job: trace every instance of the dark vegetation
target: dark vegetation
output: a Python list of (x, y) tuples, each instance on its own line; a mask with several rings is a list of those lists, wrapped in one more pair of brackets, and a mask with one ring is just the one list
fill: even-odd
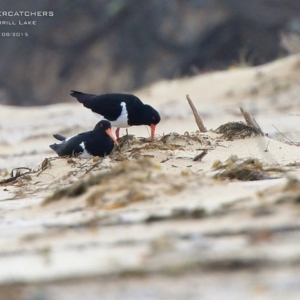
[(288, 33), (300, 30), (300, 0), (170, 0), (166, 1), (156, 0), (92, 0), (88, 1), (72, 0), (36, 0), (18, 1), (2, 0), (0, 6), (1, 11), (54, 11), (54, 17), (34, 17), (30, 18), (18, 17), (1, 17), (1, 21), (10, 20), (37, 20), (37, 26), (0, 26), (1, 32), (28, 32), (29, 37), (1, 37), (0, 54), (1, 58), (0, 71), (0, 103), (16, 105), (40, 105), (73, 100), (67, 95), (70, 88), (96, 93), (129, 91), (163, 78), (169, 79), (182, 76), (189, 76), (205, 71), (228, 68), (233, 65), (245, 62), (252, 65), (263, 64), (286, 54), (286, 50), (281, 46), (280, 37), (283, 32)]

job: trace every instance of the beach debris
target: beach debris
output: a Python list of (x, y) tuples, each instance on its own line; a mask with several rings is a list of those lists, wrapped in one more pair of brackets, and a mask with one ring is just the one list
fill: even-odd
[(79, 174), (84, 173), (79, 177), (82, 177), (94, 170), (98, 170), (97, 171), (102, 169), (102, 164), (104, 160), (104, 157), (94, 156), (96, 157), (89, 158), (85, 160), (86, 159), (81, 159), (73, 158), (68, 162), (67, 160), (67, 163), (72, 164), (72, 166), (76, 169), (72, 171), (71, 170), (70, 175), (76, 176)]
[(30, 178), (27, 176), (32, 173), (32, 169), (31, 169), (27, 167), (17, 167), (19, 168), (14, 168), (10, 173), (10, 177), (6, 179), (4, 179), (0, 181), (0, 185), (4, 185), (11, 184), (15, 183), (20, 177), (22, 177), (26, 176), (26, 178)]
[(205, 149), (207, 146), (209, 150), (215, 148), (212, 146), (216, 143), (214, 141), (209, 135), (201, 133), (198, 131), (194, 132), (186, 132), (182, 135), (175, 132), (172, 132), (161, 137), (160, 142), (162, 142), (165, 146), (169, 147), (172, 146), (176, 146), (181, 147), (183, 151), (184, 150), (184, 146), (199, 144), (203, 145)]
[(37, 177), (46, 170), (46, 169), (51, 168), (51, 162), (49, 158), (45, 158), (40, 165), (38, 170)]
[(299, 178), (292, 176), (287, 176), (287, 181), (282, 188), (278, 196), (276, 203), (281, 204), (290, 202), (299, 204), (300, 202), (300, 182)]
[(62, 197), (72, 198), (76, 197), (86, 192), (88, 187), (88, 185), (85, 181), (81, 180), (83, 181), (79, 181), (66, 188), (56, 190), (52, 195), (48, 197), (42, 202), (42, 206), (46, 205), (53, 202), (59, 201)]
[[(129, 149), (130, 149), (131, 145), (130, 147), (131, 142), (137, 142), (135, 141), (136, 139), (134, 135), (132, 135), (127, 134), (117, 139), (119, 145), (117, 145), (115, 144), (113, 149), (111, 153), (112, 154), (118, 151), (119, 152), (125, 151)], [(150, 141), (150, 139), (147, 140)]]
[(260, 135), (263, 136), (265, 135), (262, 130), (261, 128), (256, 121), (252, 115), (241, 107), (240, 106), (240, 110), (243, 116), (246, 121), (247, 125), (250, 127), (255, 128)]
[(288, 141), (285, 141), (286, 143), (291, 145), (298, 146), (300, 145), (299, 141), (298, 143), (296, 143), (294, 142), (281, 132), (276, 126), (272, 124), (272, 125), (280, 134), (281, 135)]
[(206, 150), (202, 151), (199, 155), (196, 155), (193, 159), (193, 161), (201, 161), (203, 157), (207, 155), (208, 151)]
[(122, 161), (127, 160), (129, 159), (127, 155), (121, 152), (115, 152), (115, 154), (114, 152), (112, 156), (111, 154), (111, 158), (115, 161)]
[[(96, 206), (101, 209), (110, 210), (121, 208), (126, 206), (132, 203), (141, 201), (149, 199), (152, 197), (152, 193), (147, 193), (142, 189), (138, 187), (131, 187), (127, 189), (117, 190), (119, 191), (113, 190), (108, 191), (106, 187), (103, 187), (98, 189), (86, 198), (86, 202), (87, 206)], [(113, 197), (112, 195), (113, 192)]]
[(171, 146), (169, 145), (177, 146), (181, 147), (189, 145), (192, 145), (196, 143), (199, 143), (199, 141), (196, 136), (186, 135), (181, 135), (175, 132), (171, 132), (171, 133), (165, 135), (159, 140), (166, 146)]
[[(106, 187), (110, 192), (115, 191), (119, 191), (123, 190), (122, 194), (130, 190), (130, 192), (125, 198), (128, 196), (131, 199), (143, 198), (145, 197), (140, 197), (141, 193), (136, 190), (134, 192), (134, 185), (135, 181), (143, 182), (148, 180), (151, 176), (151, 172), (156, 169), (160, 168), (159, 164), (152, 162), (150, 159), (145, 158), (137, 160), (131, 161), (126, 160), (118, 163), (114, 168), (109, 171), (105, 173), (100, 173), (96, 175), (92, 175), (86, 179), (81, 179), (80, 181), (76, 182), (68, 187), (55, 191), (52, 195), (48, 197), (43, 201), (42, 205), (46, 205), (52, 202), (54, 202), (66, 197), (67, 198), (71, 198), (79, 196), (86, 192), (89, 187), (96, 186), (101, 187), (102, 185)], [(107, 183), (111, 181), (118, 182), (121, 184), (112, 186)], [(92, 196), (88, 202), (89, 206), (90, 205), (95, 202)], [(123, 178), (130, 179), (130, 185), (125, 179)], [(118, 197), (115, 198), (119, 199)], [(121, 187), (122, 185), (123, 189)]]
[(5, 177), (9, 175), (9, 171), (6, 169), (0, 169), (0, 175), (1, 177)]
[(92, 159), (92, 160), (94, 164), (88, 169), (87, 169), (85, 174), (88, 174), (89, 173), (97, 167), (103, 162), (104, 158), (102, 157), (97, 156)]
[(272, 167), (264, 166), (262, 162), (255, 158), (251, 158), (239, 159), (236, 155), (232, 155), (224, 162), (217, 160), (213, 163), (213, 169), (220, 171), (214, 175), (213, 178), (218, 179), (224, 180), (229, 179), (229, 180), (252, 181), (260, 180), (273, 179), (280, 178), (286, 171), (285, 169), (277, 167)]
[(256, 121), (250, 113), (246, 111), (241, 107), (240, 106), (240, 110), (246, 122), (246, 125), (243, 121), (237, 122), (229, 122), (218, 127), (214, 132), (219, 133), (217, 134), (222, 134), (222, 138), (226, 140), (231, 140), (243, 139), (248, 137), (263, 136), (265, 135)]
[(189, 96), (190, 95), (186, 95), (187, 100), (190, 106), (192, 111), (197, 125), (201, 133), (202, 132), (207, 132), (207, 130), (197, 110)]
[(259, 136), (261, 135), (260, 131), (253, 127), (247, 125), (241, 121), (239, 122), (229, 122), (218, 127), (214, 132), (219, 133), (217, 134), (222, 134), (221, 138), (225, 139), (230, 141), (239, 139), (243, 139), (251, 137)]
[(300, 178), (297, 176), (288, 173), (286, 177), (285, 176), (285, 181), (281, 181), (279, 184), (269, 187), (268, 187), (263, 190), (258, 192), (258, 196), (262, 199), (272, 199), (272, 203), (273, 202), (277, 204), (287, 204), (291, 203), (294, 204), (299, 204), (300, 202)]

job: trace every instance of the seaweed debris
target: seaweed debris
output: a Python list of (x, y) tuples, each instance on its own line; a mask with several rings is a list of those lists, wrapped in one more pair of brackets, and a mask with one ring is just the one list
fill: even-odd
[(15, 183), (18, 178), (28, 176), (29, 174), (36, 173), (32, 171), (32, 169), (25, 167), (17, 167), (19, 168), (14, 168), (10, 173), (10, 177), (6, 179), (4, 179), (0, 181), (0, 185), (4, 185), (11, 184)]
[[(70, 186), (56, 191), (42, 202), (42, 205), (46, 205), (52, 202), (57, 201), (65, 197), (67, 198), (71, 198), (79, 196), (83, 194), (87, 191), (89, 187), (97, 185), (107, 185), (110, 180), (118, 181), (117, 177), (122, 176), (123, 179), (119, 182), (123, 182), (126, 178), (138, 180), (145, 180), (151, 176), (151, 170), (159, 168), (159, 165), (151, 161), (150, 159), (145, 158), (133, 161), (123, 161), (117, 164), (112, 170), (108, 172), (95, 175), (91, 174), (89, 178), (81, 180), (75, 183)], [(134, 196), (135, 192), (132, 190), (130, 196), (132, 199), (143, 198), (145, 197)], [(136, 174), (134, 178), (129, 178), (128, 174)], [(96, 201), (91, 198), (90, 205)], [(128, 182), (127, 184), (127, 188), (129, 188)]]
[(239, 122), (229, 122), (218, 127), (214, 132), (219, 133), (217, 134), (222, 134), (222, 138), (226, 140), (231, 140), (244, 139), (248, 137), (262, 136), (261, 135), (261, 133), (257, 128), (250, 126), (247, 125), (241, 121)]
[(240, 110), (246, 122), (246, 124), (240, 121), (241, 122), (229, 122), (225, 124), (218, 127), (215, 131), (216, 133), (221, 134), (223, 139), (230, 140), (243, 139), (249, 137), (260, 136), (264, 136), (264, 134), (261, 128), (256, 121), (252, 115), (241, 107), (240, 106)]
[(255, 158), (240, 159), (234, 155), (228, 158), (224, 163), (218, 160), (214, 162), (213, 167), (214, 170), (221, 170), (216, 174), (212, 178), (224, 180), (228, 179), (230, 180), (251, 181), (271, 179), (279, 178), (278, 174), (281, 173), (281, 174), (286, 172), (286, 170), (281, 168), (273, 167), (264, 167), (261, 161)]
[(298, 178), (290, 176), (289, 177), (288, 175), (286, 184), (283, 186), (282, 191), (284, 193), (280, 193), (280, 194), (276, 202), (276, 203), (280, 204), (288, 202), (291, 202), (299, 204), (300, 202), (300, 181)]

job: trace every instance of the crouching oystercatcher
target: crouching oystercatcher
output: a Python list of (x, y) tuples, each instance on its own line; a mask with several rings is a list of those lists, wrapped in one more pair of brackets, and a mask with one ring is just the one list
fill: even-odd
[(117, 143), (116, 139), (112, 133), (111, 128), (111, 123), (106, 120), (102, 120), (96, 124), (95, 128), (91, 131), (84, 132), (74, 136), (67, 138), (59, 134), (52, 135), (58, 140), (62, 142), (58, 144), (53, 144), (49, 147), (56, 152), (60, 156), (77, 156), (83, 158), (89, 158), (92, 156), (98, 156), (103, 157), (111, 152), (114, 146), (114, 142)]
[(143, 103), (139, 98), (133, 95), (129, 94), (113, 93), (100, 95), (88, 94), (71, 90), (70, 95), (74, 97), (87, 108), (91, 109), (94, 114), (102, 119), (106, 119), (111, 122), (112, 126), (117, 127), (116, 134), (117, 138), (119, 138), (119, 132), (120, 128), (126, 128), (131, 126), (146, 125), (150, 126), (151, 130), (151, 139), (154, 140), (156, 126), (161, 120), (159, 113), (151, 106)]

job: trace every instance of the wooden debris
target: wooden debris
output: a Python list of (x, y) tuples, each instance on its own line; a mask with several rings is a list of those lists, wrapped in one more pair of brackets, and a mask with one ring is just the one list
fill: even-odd
[(187, 100), (191, 108), (195, 118), (195, 120), (197, 124), (200, 131), (201, 132), (207, 132), (207, 130), (203, 123), (201, 118), (197, 110), (189, 96), (190, 95), (186, 95)]
[(240, 110), (248, 126), (251, 127), (255, 128), (260, 134), (260, 135), (264, 136), (264, 134), (261, 128), (258, 124), (254, 118), (250, 113), (246, 111), (241, 107), (240, 106)]
[(273, 127), (285, 138), (289, 141), (289, 143), (295, 146), (299, 146), (291, 140), (285, 135), (280, 131), (279, 130), (279, 129), (275, 127), (276, 126), (272, 124)]
[(198, 155), (194, 157), (193, 161), (196, 161), (200, 160), (201, 161), (203, 157), (207, 155), (208, 151), (206, 150), (203, 151)]

